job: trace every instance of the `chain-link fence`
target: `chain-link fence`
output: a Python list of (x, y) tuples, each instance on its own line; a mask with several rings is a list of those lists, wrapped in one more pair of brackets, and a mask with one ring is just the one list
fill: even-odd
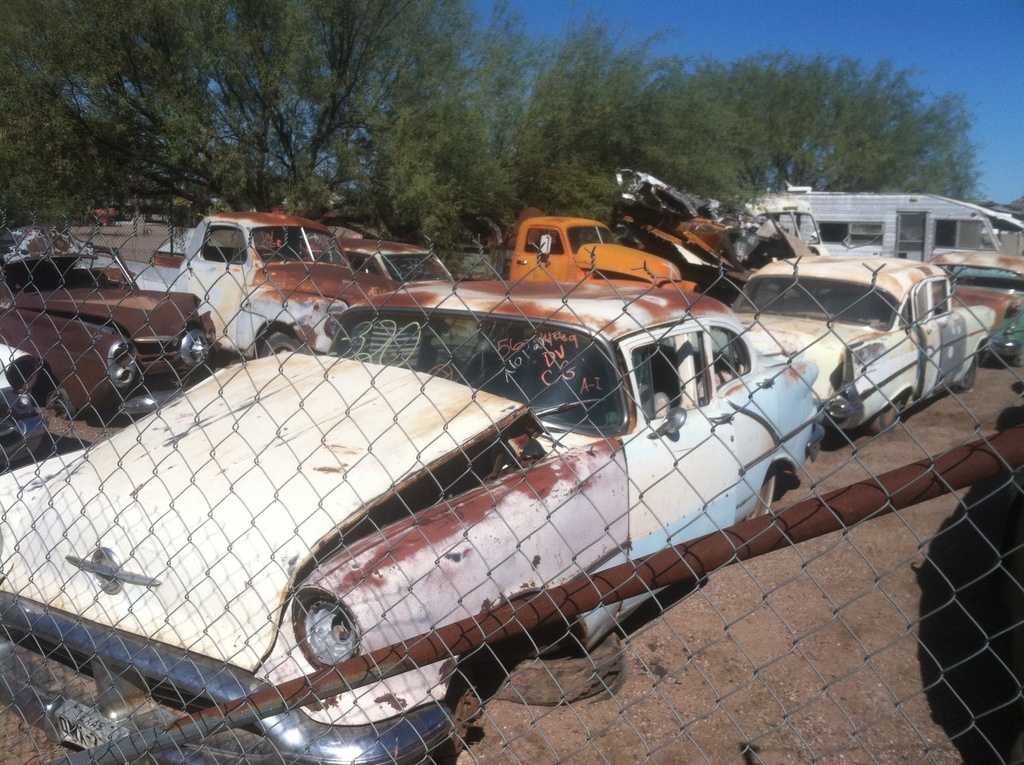
[[(410, 248), (418, 277), (397, 293), (386, 282), (401, 251), (375, 242), (355, 264), (316, 228), (292, 232), (281, 220), (237, 218), (176, 239), (160, 224), (2, 231), (5, 398), (0, 533), (3, 727), (12, 762), (444, 762), (535, 763), (844, 762), (1010, 762), (1023, 725), (1014, 648), (1023, 620), (1019, 470), (1024, 459), (1024, 387), (1014, 322), (1024, 311), (1019, 292), (967, 299), (939, 269), (865, 266), (827, 258), (774, 264), (750, 277), (733, 307), (668, 286), (629, 286), (593, 277), (581, 285), (476, 281), (503, 270), (497, 257)], [(328, 288), (346, 262), (362, 277)]]

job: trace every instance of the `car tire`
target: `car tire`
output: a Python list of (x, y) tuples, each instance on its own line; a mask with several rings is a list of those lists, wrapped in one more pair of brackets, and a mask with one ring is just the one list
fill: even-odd
[(964, 373), (961, 379), (951, 385), (950, 388), (954, 393), (966, 393), (972, 390), (976, 381), (978, 370), (978, 353), (973, 354), (968, 368)]
[(45, 409), (58, 419), (70, 422), (74, 417), (76, 410), (67, 391), (63, 387), (58, 387), (49, 394), (45, 403)]
[(771, 508), (772, 504), (776, 498), (778, 472), (775, 466), (770, 466), (761, 487), (756, 496), (756, 503), (755, 508), (749, 517), (752, 518), (772, 514)]
[(456, 765), (459, 756), (467, 747), (467, 740), (474, 722), (481, 712), (483, 703), (474, 681), (474, 671), (471, 665), (463, 664), (456, 672), (450, 683), (446, 696), (445, 702), (451, 711), (452, 729), (449, 737), (429, 752), (423, 765)]
[(299, 352), (304, 346), (293, 336), (281, 331), (276, 331), (270, 333), (260, 340), (259, 345), (259, 356), (264, 357), (273, 356), (279, 353)]
[(868, 427), (869, 432), (874, 435), (880, 435), (887, 432), (893, 428), (899, 420), (908, 402), (910, 396), (906, 393), (902, 393), (893, 400), (869, 422)]

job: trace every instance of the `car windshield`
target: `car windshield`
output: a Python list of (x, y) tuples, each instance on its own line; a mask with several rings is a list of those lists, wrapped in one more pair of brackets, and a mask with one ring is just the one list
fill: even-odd
[(571, 250), (576, 253), (581, 246), (603, 243), (611, 243), (613, 239), (611, 232), (606, 228), (602, 226), (577, 226), (568, 228), (568, 236)]
[(429, 252), (416, 252), (418, 253), (395, 254), (381, 254), (388, 266), (388, 271), (402, 282), (439, 281), (452, 281), (452, 277), (440, 260), (433, 254)]
[(770, 315), (815, 319), (867, 326), (877, 329), (885, 329), (892, 326), (897, 315), (899, 303), (892, 295), (874, 285), (819, 278), (786, 276), (754, 278), (748, 282), (734, 304), (734, 309), (741, 312), (754, 312)]
[(429, 315), (399, 311), (375, 313), (358, 309), (345, 312), (329, 354), (359, 361), (402, 367), (460, 382), (470, 387), (530, 405), (550, 428), (588, 433), (610, 433), (623, 429), (627, 414), (617, 367), (607, 347), (581, 328), (561, 325), (534, 325), (525, 319), (479, 317), (472, 314), (434, 312)]
[(1005, 291), (1024, 292), (1024, 275), (1007, 269), (971, 266), (942, 266), (951, 274), (957, 286), (970, 286)]
[(333, 236), (328, 233), (299, 226), (273, 226), (255, 228), (252, 232), (252, 241), (262, 261), (266, 263), (298, 261), (305, 262), (324, 262), (347, 265), (343, 255), (337, 250)]

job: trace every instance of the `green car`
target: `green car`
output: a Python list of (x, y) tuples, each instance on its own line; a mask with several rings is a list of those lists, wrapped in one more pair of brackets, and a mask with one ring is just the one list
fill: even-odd
[(967, 308), (985, 306), (994, 309), (997, 323), (991, 327), (987, 350), (1013, 367), (1024, 366), (1024, 256), (1001, 253), (957, 252), (936, 256), (931, 262), (948, 270), (954, 283), (954, 298)]

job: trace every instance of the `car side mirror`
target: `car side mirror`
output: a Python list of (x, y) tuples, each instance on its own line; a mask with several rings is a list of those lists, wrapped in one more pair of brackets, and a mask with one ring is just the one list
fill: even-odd
[(652, 439), (676, 434), (681, 430), (687, 418), (687, 411), (680, 407), (672, 407), (667, 413), (664, 422), (648, 437)]

